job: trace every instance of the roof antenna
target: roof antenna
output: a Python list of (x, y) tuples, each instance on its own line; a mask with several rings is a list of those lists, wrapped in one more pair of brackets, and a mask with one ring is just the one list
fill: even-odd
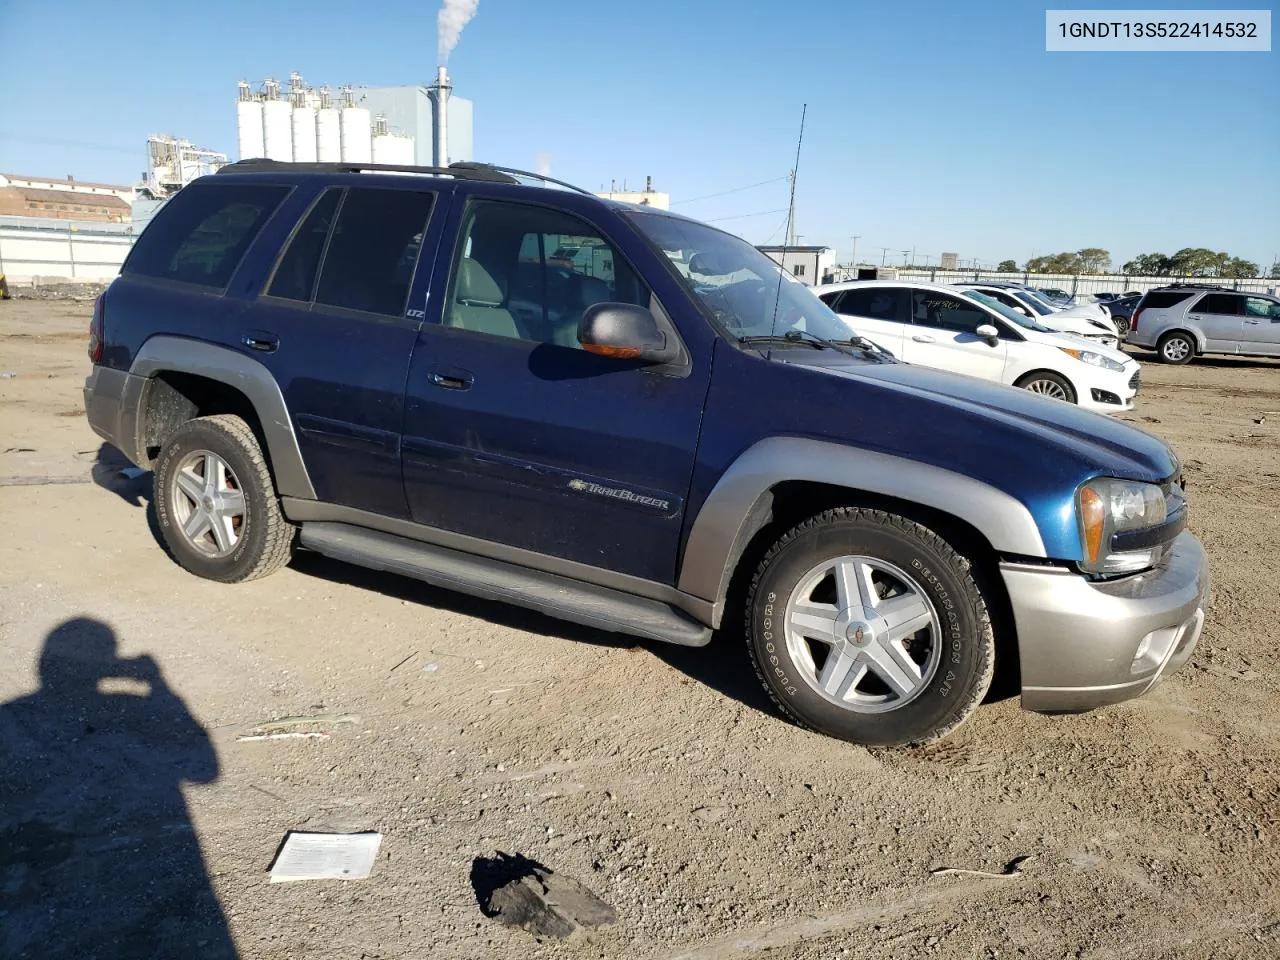
[(779, 266), (778, 281), (771, 327), (771, 336), (776, 334), (776, 326), (780, 301), (781, 290), (785, 268), (785, 260), (788, 244), (793, 235), (794, 225), (794, 213), (796, 181), (800, 156), (807, 105), (802, 105), (802, 115), (796, 153), (796, 161), (790, 176), (791, 184), (786, 233), (783, 248), (782, 262)]

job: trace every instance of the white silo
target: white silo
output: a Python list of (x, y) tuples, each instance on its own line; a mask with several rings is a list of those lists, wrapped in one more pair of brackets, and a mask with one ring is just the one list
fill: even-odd
[(341, 147), (340, 114), (337, 108), (329, 106), (320, 108), (317, 113), (317, 159), (321, 162), (339, 162), (342, 158)]
[(242, 81), (238, 83), (237, 122), (239, 159), (248, 159), (264, 157), (265, 152), (262, 103), (252, 98), (250, 86), (247, 82)]
[(371, 115), (369, 109), (352, 106), (344, 106), (341, 110), (340, 118), (341, 126), (341, 161), (353, 163), (369, 163), (372, 159), (372, 128)]
[(387, 162), (404, 166), (413, 166), (416, 162), (415, 141), (413, 137), (401, 134), (387, 134), (390, 158)]
[(269, 159), (288, 162), (293, 160), (292, 131), (292, 107), (288, 100), (279, 99), (279, 82), (272, 80), (264, 81), (263, 123), (265, 155)]
[(311, 106), (294, 106), (292, 112), (292, 130), (293, 160), (300, 163), (317, 161), (318, 155), (317, 111)]

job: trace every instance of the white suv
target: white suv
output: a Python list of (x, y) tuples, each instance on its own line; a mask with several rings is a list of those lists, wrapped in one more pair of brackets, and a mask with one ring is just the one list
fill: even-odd
[(1280, 298), (1270, 294), (1235, 291), (1229, 288), (1190, 284), (1174, 284), (1146, 292), (1134, 310), (1126, 338), (1128, 343), (1156, 350), (1159, 359), (1165, 363), (1184, 364), (1198, 354), (1214, 353), (1270, 357), (1280, 357)]
[(853, 281), (817, 286), (813, 291), (853, 329), (908, 362), (1003, 383), (1060, 399), (1103, 413), (1131, 411), (1140, 380), (1138, 361), (1119, 351), (1069, 334), (1057, 333), (982, 293), (939, 284), (907, 281)]

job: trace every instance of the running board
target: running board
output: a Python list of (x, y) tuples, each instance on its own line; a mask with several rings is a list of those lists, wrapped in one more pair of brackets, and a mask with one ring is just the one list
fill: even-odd
[(301, 528), (301, 546), (337, 560), (411, 577), (442, 588), (533, 609), (553, 617), (604, 630), (686, 646), (704, 646), (710, 641), (712, 630), (668, 604), (563, 577), (351, 525), (331, 522), (304, 522)]

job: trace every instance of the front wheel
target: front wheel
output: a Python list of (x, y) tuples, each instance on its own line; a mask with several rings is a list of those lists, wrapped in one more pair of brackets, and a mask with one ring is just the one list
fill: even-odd
[(1034, 393), (1075, 404), (1077, 400), (1076, 393), (1070, 382), (1060, 375), (1050, 371), (1036, 371), (1023, 378), (1015, 385)]
[(766, 555), (755, 575), (748, 599), (748, 647), (755, 670), (773, 699), (792, 720), (831, 736), (869, 746), (921, 745), (940, 739), (964, 721), (986, 694), (993, 676), (995, 647), (988, 613), (967, 561), (932, 531), (900, 516), (877, 510), (839, 507), (809, 519), (784, 535)]
[(1117, 329), (1118, 335), (1122, 340), (1126, 337), (1129, 330), (1130, 322), (1128, 317), (1112, 315)]

